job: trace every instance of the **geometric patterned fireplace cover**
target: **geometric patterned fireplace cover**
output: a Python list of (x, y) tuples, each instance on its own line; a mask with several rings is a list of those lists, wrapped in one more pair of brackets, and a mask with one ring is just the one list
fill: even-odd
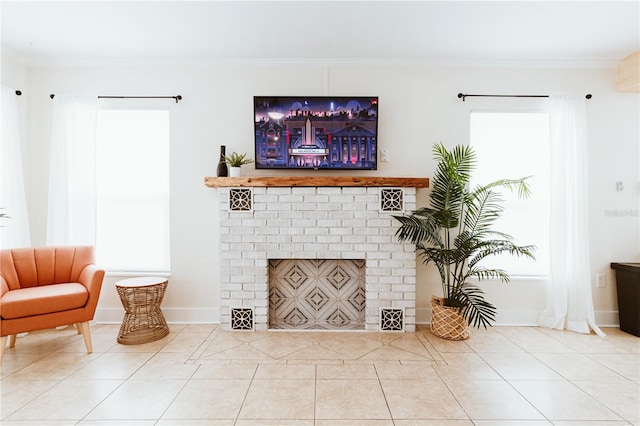
[(365, 259), (270, 259), (269, 264), (269, 329), (317, 329), (340, 330), (365, 330)]

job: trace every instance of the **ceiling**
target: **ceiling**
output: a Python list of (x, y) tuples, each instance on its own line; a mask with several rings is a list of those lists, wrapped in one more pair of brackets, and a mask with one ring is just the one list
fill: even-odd
[(31, 66), (103, 63), (171, 63), (226, 62), (230, 61), (415, 62), (444, 66), (485, 65), (566, 67), (571, 66), (604, 67), (615, 66), (620, 59), (640, 49), (640, 1), (416, 1), (123, 1), (1, 1), (1, 52)]

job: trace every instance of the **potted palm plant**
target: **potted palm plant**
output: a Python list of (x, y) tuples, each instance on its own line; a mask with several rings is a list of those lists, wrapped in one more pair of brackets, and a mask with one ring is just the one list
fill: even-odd
[(236, 152), (232, 152), (230, 155), (225, 157), (225, 161), (230, 167), (229, 173), (230, 177), (237, 177), (241, 176), (240, 169), (242, 165), (253, 163), (253, 159), (248, 158), (246, 153), (240, 154)]
[(469, 182), (477, 161), (476, 154), (470, 146), (459, 145), (448, 151), (441, 142), (433, 147), (434, 159), (438, 161), (433, 179), (429, 205), (404, 216), (393, 216), (401, 223), (395, 235), (401, 241), (408, 241), (416, 245), (417, 254), (425, 264), (433, 263), (438, 270), (441, 279), (443, 298), (433, 296), (431, 330), (437, 336), (453, 340), (466, 339), (469, 335), (469, 324), (476, 327), (491, 326), (495, 319), (496, 307), (484, 299), (484, 293), (478, 283), (487, 279), (497, 279), (505, 283), (510, 282), (507, 271), (483, 267), (481, 261), (487, 257), (503, 253), (533, 258), (534, 246), (517, 246), (511, 236), (493, 229), (496, 220), (500, 217), (502, 210), (500, 193), (495, 190), (502, 188), (517, 192), (522, 199), (530, 196), (530, 189), (526, 178), (514, 179), (502, 179), (491, 183), (470, 188)]

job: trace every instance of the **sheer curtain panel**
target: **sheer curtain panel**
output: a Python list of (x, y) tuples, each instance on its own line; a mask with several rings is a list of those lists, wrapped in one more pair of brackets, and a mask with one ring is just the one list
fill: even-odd
[(9, 218), (0, 219), (0, 248), (6, 248), (27, 247), (31, 245), (28, 215), (25, 190), (21, 146), (18, 101), (15, 90), (2, 84), (1, 91), (0, 157), (0, 213), (6, 214)]
[(588, 168), (585, 105), (584, 97), (551, 96), (549, 100), (551, 143), (550, 156), (551, 163), (550, 172), (551, 197), (550, 212), (550, 280), (547, 298), (547, 306), (540, 318), (540, 325), (557, 329), (566, 329), (582, 333), (590, 333), (590, 329), (600, 335), (604, 335), (595, 323), (595, 317), (592, 296), (589, 251), (588, 206)]
[(97, 104), (97, 96), (88, 97), (56, 95), (54, 99), (50, 167), (47, 231), (47, 245), (95, 245), (96, 201), (95, 183), (96, 167), (95, 149)]

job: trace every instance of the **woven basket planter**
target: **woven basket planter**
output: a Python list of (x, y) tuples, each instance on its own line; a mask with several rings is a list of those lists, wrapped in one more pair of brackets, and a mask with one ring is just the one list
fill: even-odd
[(450, 340), (464, 340), (469, 338), (469, 325), (456, 308), (444, 306), (444, 299), (436, 296), (432, 296), (431, 303), (432, 310), (431, 325), (431, 332), (436, 336)]

